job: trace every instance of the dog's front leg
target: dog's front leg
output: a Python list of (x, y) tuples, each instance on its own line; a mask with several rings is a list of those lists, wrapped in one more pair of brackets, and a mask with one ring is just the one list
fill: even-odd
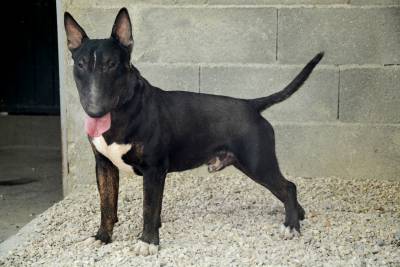
[(143, 230), (140, 239), (134, 248), (137, 255), (142, 255), (144, 256), (156, 254), (158, 250), (159, 240), (159, 228), (161, 224), (160, 216), (161, 212), (162, 201), (166, 172), (165, 170), (153, 168), (144, 172), (143, 181)]
[(106, 158), (102, 155), (95, 152), (96, 162), (96, 174), (98, 189), (100, 197), (101, 215), (101, 221), (100, 226), (96, 235), (95, 236), (95, 240), (100, 240), (106, 244), (111, 242), (111, 240), (114, 224), (118, 221), (117, 214), (118, 191), (119, 183), (119, 173), (117, 168)]

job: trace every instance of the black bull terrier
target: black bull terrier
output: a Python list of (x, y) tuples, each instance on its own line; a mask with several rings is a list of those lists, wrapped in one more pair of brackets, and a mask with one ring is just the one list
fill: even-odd
[(158, 250), (161, 221), (160, 217), (165, 179), (167, 173), (187, 170), (207, 164), (210, 172), (218, 171), (229, 165), (234, 166), (256, 182), (269, 189), (284, 205), (286, 213), (283, 230), (287, 234), (299, 233), (300, 227), (299, 220), (303, 220), (305, 212), (298, 202), (295, 184), (285, 179), (279, 168), (275, 150), (274, 132), (271, 124), (260, 115), (263, 110), (286, 99), (299, 89), (322, 58), (324, 53), (317, 54), (295, 78), (291, 83), (282, 90), (269, 96), (253, 99), (240, 99), (222, 96), (176, 91), (164, 91), (150, 84), (131, 63), (131, 54), (133, 46), (132, 27), (127, 9), (122, 8), (117, 15), (110, 38), (91, 40), (69, 13), (65, 13), (64, 20), (68, 43), (74, 63), (73, 72), (81, 103), (86, 114), (85, 128), (96, 159), (96, 174), (101, 206), (101, 222), (95, 239), (105, 243), (110, 243), (114, 225), (117, 221), (117, 205), (119, 181), (119, 169), (143, 175), (143, 232), (135, 248), (136, 253), (142, 255), (155, 254)]

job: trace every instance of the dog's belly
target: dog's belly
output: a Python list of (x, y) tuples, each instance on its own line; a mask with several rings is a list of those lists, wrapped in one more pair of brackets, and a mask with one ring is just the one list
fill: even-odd
[(131, 173), (133, 173), (133, 167), (127, 164), (123, 161), (122, 156), (126, 154), (127, 152), (131, 150), (132, 145), (130, 144), (122, 144), (112, 143), (111, 145), (107, 145), (107, 144), (103, 136), (99, 136), (92, 139), (92, 142), (95, 147), (97, 151), (109, 159), (119, 170)]

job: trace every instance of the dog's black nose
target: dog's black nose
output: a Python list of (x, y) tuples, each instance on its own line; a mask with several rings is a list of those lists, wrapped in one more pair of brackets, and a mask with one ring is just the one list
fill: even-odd
[(93, 106), (88, 106), (85, 110), (86, 114), (93, 118), (99, 118), (103, 116), (108, 112), (99, 107)]

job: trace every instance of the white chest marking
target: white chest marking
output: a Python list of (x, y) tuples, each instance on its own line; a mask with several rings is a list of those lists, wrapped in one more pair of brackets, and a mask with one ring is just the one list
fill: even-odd
[(103, 136), (101, 136), (93, 138), (92, 142), (95, 147), (97, 150), (99, 152), (108, 158), (119, 170), (131, 173), (133, 173), (133, 168), (127, 164), (122, 160), (122, 156), (128, 152), (131, 148), (132, 144), (122, 144), (112, 143), (111, 145), (107, 145)]

